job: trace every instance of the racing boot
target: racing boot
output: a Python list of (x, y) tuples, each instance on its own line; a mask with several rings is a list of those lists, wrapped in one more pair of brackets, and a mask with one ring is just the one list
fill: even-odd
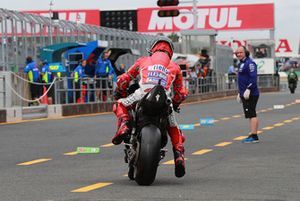
[(113, 107), (113, 111), (116, 115), (118, 119), (117, 126), (117, 130), (115, 135), (112, 139), (112, 143), (116, 145), (120, 144), (130, 133), (131, 131), (129, 124), (130, 117), (129, 116), (127, 108), (119, 102), (116, 102)]
[(182, 145), (178, 145), (174, 147), (173, 148), (174, 157), (175, 167), (175, 176), (179, 178), (184, 176), (185, 174), (185, 168), (184, 151), (184, 147)]
[(178, 177), (183, 177), (185, 174), (185, 169), (184, 150), (183, 143), (185, 140), (185, 138), (178, 127), (169, 127), (168, 130), (169, 135), (171, 139), (173, 147), (174, 158), (175, 168), (175, 176)]

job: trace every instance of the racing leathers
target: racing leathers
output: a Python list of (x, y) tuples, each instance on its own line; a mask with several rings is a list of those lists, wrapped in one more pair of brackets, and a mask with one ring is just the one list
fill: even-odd
[[(152, 54), (148, 57), (143, 57), (139, 59), (129, 68), (128, 72), (123, 74), (118, 77), (117, 88), (119, 94), (124, 94), (128, 86), (129, 82), (139, 75), (140, 79), (139, 83), (140, 87), (132, 94), (125, 98), (119, 99), (114, 106), (113, 110), (119, 120), (117, 125), (118, 129), (112, 140), (113, 144), (120, 144), (130, 131), (128, 124), (130, 118), (128, 111), (133, 104), (142, 99), (142, 97), (154, 87), (160, 81), (161, 85), (165, 88), (166, 93), (170, 98), (171, 92), (171, 86), (173, 85), (174, 94), (172, 101), (173, 108), (177, 108), (186, 97), (188, 92), (183, 85), (182, 80), (182, 73), (180, 68), (177, 64), (170, 60), (170, 57), (165, 52), (157, 51)], [(177, 177), (181, 177), (185, 174), (184, 157), (184, 150), (183, 143), (185, 139), (179, 128), (175, 118), (174, 110), (168, 117), (169, 122), (167, 130), (172, 142), (175, 162), (175, 174)]]

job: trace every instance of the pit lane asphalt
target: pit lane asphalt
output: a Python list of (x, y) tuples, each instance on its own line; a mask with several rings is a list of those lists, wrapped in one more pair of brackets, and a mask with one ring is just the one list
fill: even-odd
[[(153, 200), (157, 201), (180, 200), (300, 200), (300, 105), (295, 103), (295, 99), (300, 99), (299, 89), (294, 96), (286, 92), (267, 93), (261, 94), (257, 108), (260, 125), (260, 144), (242, 144), (238, 136), (248, 136), (249, 128), (248, 120), (244, 119), (241, 105), (236, 102), (234, 98), (193, 104), (187, 104), (181, 107), (181, 112), (178, 116), (178, 124), (195, 124), (195, 130), (183, 131), (186, 137), (186, 157), (187, 175), (181, 179), (175, 178), (173, 165), (162, 164), (172, 159), (171, 146), (167, 146), (169, 151), (159, 167), (156, 179), (152, 186), (140, 186), (126, 177), (127, 167), (123, 160), (123, 146), (113, 146), (109, 144), (115, 130), (115, 118), (113, 114), (109, 114), (52, 120), (26, 122), (15, 124), (0, 124), (0, 200), (7, 201), (14, 200), (23, 201), (94, 200)], [(102, 146), (100, 154), (75, 154), (76, 149), (80, 146), (87, 146), (91, 147)], [(212, 126), (199, 126), (199, 118), (211, 117), (219, 120)], [(29, 165), (19, 165), (25, 162), (32, 161), (37, 159), (45, 160)], [(285, 109), (273, 109), (274, 105), (284, 105)], [(204, 154), (195, 155), (197, 151)]]

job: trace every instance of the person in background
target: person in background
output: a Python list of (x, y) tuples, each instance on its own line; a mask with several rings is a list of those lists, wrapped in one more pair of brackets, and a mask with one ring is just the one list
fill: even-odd
[(87, 64), (85, 68), (85, 73), (89, 79), (88, 80), (88, 89), (87, 93), (88, 101), (93, 102), (95, 101), (95, 86), (93, 78), (95, 77), (95, 69), (96, 61), (92, 58), (94, 57), (89, 57), (91, 58), (87, 59)]
[(109, 89), (109, 82), (111, 82), (114, 71), (110, 60), (109, 59), (111, 52), (110, 50), (105, 50), (102, 55), (97, 61), (96, 64), (95, 73), (95, 77), (97, 80), (96, 84), (97, 92), (96, 90), (97, 97), (95, 97), (101, 100), (100, 96), (100, 92), (102, 89), (102, 101), (106, 101), (107, 99), (107, 92)]
[(51, 87), (51, 84), (52, 83), (54, 79), (54, 75), (50, 69), (47, 60), (44, 60), (41, 64), (42, 68), (41, 72), (42, 78), (42, 82), (47, 84), (45, 86), (47, 91), (49, 88), (48, 95), (48, 104), (53, 104), (54, 102), (54, 85), (52, 85)]
[[(36, 100), (40, 97), (42, 93), (42, 88), (40, 84), (39, 86), (40, 80), (40, 71), (37, 64), (32, 58), (33, 57), (28, 56), (26, 59), (26, 65), (24, 69), (24, 73), (26, 73), (28, 77), (30, 90), (31, 96), (31, 100)], [(38, 105), (38, 101), (36, 102), (29, 103), (29, 107), (31, 105)]]
[(295, 71), (294, 72), (294, 68), (291, 68), (288, 74), (288, 81), (289, 87), (291, 91), (291, 93), (294, 93), (296, 88), (297, 88), (298, 77)]
[(79, 65), (75, 68), (73, 74), (74, 72), (74, 80), (76, 92), (75, 91), (76, 97), (76, 102), (79, 103), (83, 102), (85, 101), (81, 100), (85, 98), (85, 94), (82, 94), (82, 98), (80, 98), (81, 96), (81, 91), (82, 93), (85, 87), (86, 90), (86, 82), (83, 82), (83, 78), (87, 77), (85, 73), (85, 68), (87, 64), (87, 62), (86, 60), (82, 60)]
[(194, 66), (190, 68), (189, 79), (189, 86), (193, 94), (194, 92), (195, 94), (196, 89), (197, 75), (195, 66)]
[(229, 66), (228, 70), (227, 74), (228, 72), (228, 76), (229, 86), (228, 84), (229, 89), (231, 89), (231, 85), (236, 81), (237, 71), (237, 59), (233, 59), (233, 64)]
[(242, 101), (245, 117), (245, 118), (249, 119), (250, 125), (251, 134), (241, 142), (246, 143), (258, 143), (259, 139), (257, 134), (258, 126), (258, 120), (256, 112), (256, 107), (259, 97), (259, 92), (257, 84), (257, 66), (255, 62), (249, 57), (250, 55), (249, 51), (243, 46), (239, 46), (235, 53), (239, 61), (238, 68), (238, 88), (239, 92), (237, 98), (238, 102)]
[(120, 66), (119, 70), (120, 74), (120, 75), (124, 73), (125, 73), (125, 64), (121, 63)]

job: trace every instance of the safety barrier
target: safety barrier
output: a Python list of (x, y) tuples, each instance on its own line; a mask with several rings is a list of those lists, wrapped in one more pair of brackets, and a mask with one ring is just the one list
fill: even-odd
[(57, 80), (54, 85), (55, 97), (55, 103), (58, 104), (81, 103), (93, 103), (97, 102), (101, 103), (106, 102), (110, 102), (114, 101), (113, 96), (113, 92), (115, 88), (116, 83), (112, 79), (106, 78), (84, 78), (80, 79), (76, 82), (74, 78), (68, 77), (64, 77)]
[(0, 105), (0, 108), (5, 106), (5, 105), (6, 99), (5, 101), (6, 95), (6, 93), (5, 86), (6, 88), (5, 83), (5, 77), (4, 75), (0, 75), (0, 103), (2, 103), (2, 105)]
[[(23, 107), (17, 106), (6, 108), (6, 111), (0, 111), (0, 122), (8, 122), (20, 120), (38, 118), (67, 116), (112, 111), (112, 107), (114, 102), (113, 92), (116, 84), (110, 79), (106, 78), (86, 78), (79, 80), (76, 86), (73, 78), (62, 77), (64, 78), (57, 79), (52, 83), (55, 91), (55, 105), (43, 105), (31, 107)], [(188, 88), (190, 93), (188, 99), (184, 102), (191, 102), (236, 95), (237, 93), (237, 85), (236, 81), (228, 82), (228, 77), (223, 75), (203, 78), (185, 78), (183, 82)], [(258, 83), (259, 87), (262, 92), (271, 91), (279, 91), (279, 84), (278, 77), (270, 75), (268, 76), (258, 76)], [(47, 97), (49, 91), (47, 91), (41, 96)], [(17, 97), (22, 97), (19, 93)], [(26, 98), (22, 98), (23, 102)]]
[[(115, 102), (113, 94), (116, 84), (115, 79), (103, 78), (83, 78), (76, 81), (71, 77), (63, 77), (61, 78), (55, 78), (51, 85), (50, 85), (54, 90), (53, 102), (56, 104), (63, 104), (96, 103), (100, 103)], [(44, 88), (43, 93), (37, 100), (30, 100), (30, 92), (28, 86), (29, 82), (21, 76), (12, 72), (8, 72), (5, 76), (0, 74), (0, 99), (1, 107), (28, 106), (29, 103), (38, 102), (46, 105), (49, 94), (50, 87), (48, 89)], [(200, 78), (192, 78), (190, 77), (184, 78), (183, 83), (189, 90), (189, 96), (195, 96), (203, 94), (212, 94), (218, 92), (237, 90), (237, 79), (235, 76), (229, 77), (225, 75), (217, 75), (215, 76)], [(261, 88), (279, 88), (279, 77), (271, 75), (258, 75), (258, 86)], [(45, 83), (32, 83), (39, 85), (39, 87), (45, 86)], [(12, 99), (8, 105), (8, 99)]]
[[(76, 88), (76, 83), (74, 83), (74, 79), (65, 77), (60, 79), (59, 81), (55, 82), (55, 104), (82, 103), (96, 103), (113, 102), (114, 100), (113, 94), (116, 84), (114, 81), (108, 78), (85, 78), (78, 80), (79, 83)], [(220, 92), (237, 90), (237, 82), (236, 77), (229, 79), (224, 75), (220, 75), (216, 76), (201, 78), (184, 78), (183, 83), (189, 90), (189, 96), (195, 96), (203, 94), (215, 93)], [(264, 75), (262, 76), (258, 76), (258, 86), (261, 88), (279, 88), (279, 82), (278, 77), (271, 75)]]

